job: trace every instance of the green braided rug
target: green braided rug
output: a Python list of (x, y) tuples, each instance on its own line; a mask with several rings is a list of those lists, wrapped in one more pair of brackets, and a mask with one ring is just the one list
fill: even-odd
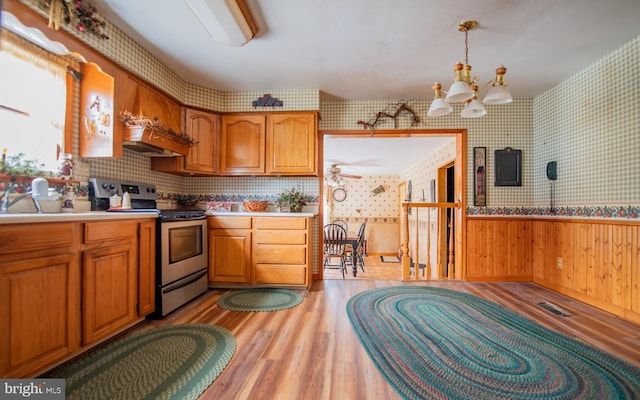
[(236, 342), (233, 336), (227, 329), (216, 326), (200, 324), (185, 324), (155, 328), (114, 342), (52, 372), (48, 378), (65, 378), (67, 400), (76, 399), (82, 400), (113, 399), (129, 400), (148, 399), (197, 399), (223, 370), (235, 352)]
[(428, 287), (404, 286), (368, 290), (352, 297), (347, 304), (347, 313), (356, 333), (372, 360), (385, 378), (404, 399), (640, 399), (640, 369), (596, 348), (544, 327), (501, 306), (475, 296), (445, 289)]
[(273, 311), (287, 309), (299, 305), (302, 301), (302, 297), (298, 294), (288, 289), (268, 288), (253, 288), (248, 289), (233, 291), (221, 296), (217, 301), (217, 305), (221, 308), (236, 311), (256, 312), (265, 311)]

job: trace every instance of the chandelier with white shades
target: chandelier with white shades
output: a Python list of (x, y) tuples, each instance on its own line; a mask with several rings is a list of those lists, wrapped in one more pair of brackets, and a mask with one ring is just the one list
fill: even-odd
[(507, 70), (504, 66), (497, 67), (495, 80), (488, 82), (485, 86), (492, 84), (491, 88), (481, 103), (478, 98), (479, 89), (476, 83), (480, 80), (478, 76), (472, 77), (471, 72), (472, 68), (468, 62), (468, 31), (475, 29), (478, 25), (477, 21), (470, 20), (461, 22), (456, 28), (465, 34), (465, 64), (458, 63), (454, 65), (454, 81), (444, 97), (443, 93), (442, 86), (438, 81), (431, 87), (434, 91), (434, 98), (427, 114), (430, 117), (436, 117), (446, 115), (453, 111), (452, 103), (463, 103), (464, 107), (460, 114), (461, 117), (468, 118), (475, 118), (485, 116), (487, 112), (483, 104), (506, 104), (513, 101), (504, 81), (504, 76)]

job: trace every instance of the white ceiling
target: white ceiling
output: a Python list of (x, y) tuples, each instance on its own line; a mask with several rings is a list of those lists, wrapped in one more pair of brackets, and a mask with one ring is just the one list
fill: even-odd
[[(456, 26), (463, 20), (478, 20), (479, 27), (469, 32), (469, 61), (482, 86), (494, 77), (495, 68), (503, 64), (508, 68), (505, 79), (514, 98), (533, 98), (640, 34), (640, 0), (361, 0), (247, 0), (260, 31), (254, 39), (241, 47), (230, 47), (213, 39), (198, 22), (184, 0), (92, 0), (101, 14), (142, 45), (186, 81), (223, 91), (319, 89), (323, 99), (421, 99), (433, 97), (431, 85), (438, 80), (446, 90), (452, 78), (452, 66), (459, 61), (464, 62), (464, 34), (457, 31)], [(347, 162), (355, 160), (345, 155), (327, 153), (328, 157)], [(368, 153), (372, 159), (384, 156), (371, 149)]]
[(449, 142), (455, 141), (455, 137), (431, 137), (391, 138), (387, 137), (345, 138), (324, 138), (324, 162), (325, 170), (333, 164), (337, 164), (343, 174), (364, 175), (397, 175), (420, 162)]

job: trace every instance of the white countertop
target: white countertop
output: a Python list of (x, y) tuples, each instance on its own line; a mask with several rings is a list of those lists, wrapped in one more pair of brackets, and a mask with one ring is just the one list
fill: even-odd
[(127, 219), (152, 218), (158, 218), (157, 212), (116, 212), (94, 211), (89, 212), (67, 213), (16, 213), (0, 214), (0, 224), (29, 223), (64, 222), (80, 221), (81, 222), (88, 221), (111, 220)]
[(319, 214), (312, 212), (302, 212), (298, 213), (284, 212), (250, 212), (240, 211), (236, 212), (230, 211), (211, 211), (206, 213), (209, 216), (244, 216), (255, 217), (259, 216), (276, 217), (313, 217)]

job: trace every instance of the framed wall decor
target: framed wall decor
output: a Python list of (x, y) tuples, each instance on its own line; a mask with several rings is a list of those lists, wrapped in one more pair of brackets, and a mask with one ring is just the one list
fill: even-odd
[(504, 149), (495, 151), (495, 186), (522, 186), (522, 151), (507, 147)]
[(486, 206), (486, 147), (474, 147), (473, 157), (474, 173), (474, 206)]

